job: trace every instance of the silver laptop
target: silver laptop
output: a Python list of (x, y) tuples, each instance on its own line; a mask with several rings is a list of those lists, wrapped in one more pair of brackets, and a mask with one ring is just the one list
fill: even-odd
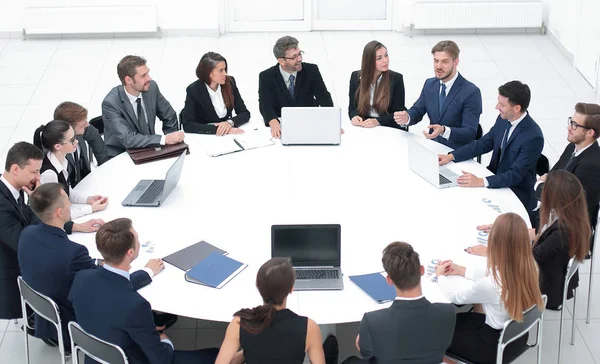
[(123, 206), (133, 206), (156, 207), (160, 206), (166, 199), (178, 183), (180, 178), (185, 157), (187, 151), (184, 151), (177, 159), (167, 172), (164, 180), (141, 180), (125, 199), (122, 203)]
[(296, 274), (294, 290), (298, 291), (307, 290), (343, 290), (342, 272), (340, 267), (341, 257), (341, 225), (273, 225), (271, 230), (272, 246), (272, 257), (290, 257)]
[(457, 186), (457, 180), (459, 175), (444, 166), (440, 167), (438, 161), (438, 154), (430, 150), (425, 146), (411, 139), (408, 139), (408, 150), (409, 168), (415, 173), (433, 185), (438, 188), (445, 188)]
[(336, 107), (283, 107), (281, 113), (281, 141), (283, 145), (339, 145), (341, 141), (341, 109)]

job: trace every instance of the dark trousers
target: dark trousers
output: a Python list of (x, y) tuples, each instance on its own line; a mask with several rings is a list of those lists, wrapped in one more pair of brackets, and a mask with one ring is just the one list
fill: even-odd
[[(457, 314), (455, 329), (452, 342), (447, 352), (474, 363), (487, 364), (494, 364), (496, 361), (498, 342), (500, 336), (501, 330), (496, 330), (485, 323), (485, 315), (480, 313), (470, 312)], [(509, 363), (515, 359), (526, 348), (528, 333), (506, 347), (503, 354), (503, 363)]]
[(214, 364), (218, 355), (219, 349), (217, 348), (212, 348), (208, 349), (204, 349), (192, 351), (184, 351), (174, 350), (174, 357), (173, 364)]
[(342, 364), (367, 364), (370, 362), (367, 360), (361, 359), (355, 356), (350, 356), (352, 357), (348, 357)]

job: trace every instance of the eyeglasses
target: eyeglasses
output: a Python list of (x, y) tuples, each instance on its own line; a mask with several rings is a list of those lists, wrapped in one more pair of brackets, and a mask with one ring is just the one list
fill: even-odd
[(75, 145), (77, 141), (76, 136), (74, 136), (66, 142), (60, 143), (64, 145), (65, 144), (69, 144), (69, 143), (74, 146)]
[(590, 128), (584, 125), (579, 124), (573, 120), (572, 121), (572, 117), (569, 117), (568, 120), (569, 127), (573, 130), (575, 130), (579, 127), (584, 128), (582, 129), (590, 130)]
[(291, 60), (297, 61), (296, 60), (299, 58), (303, 58), (303, 56), (305, 52), (303, 51), (299, 51), (299, 53), (294, 55), (291, 57), (278, 57), (281, 58)]

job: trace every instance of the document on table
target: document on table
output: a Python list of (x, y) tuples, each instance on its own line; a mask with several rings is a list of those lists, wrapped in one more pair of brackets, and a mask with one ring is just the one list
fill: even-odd
[(263, 134), (256, 131), (252, 131), (242, 134), (232, 135), (228, 135), (220, 137), (208, 138), (202, 140), (201, 144), (208, 155), (214, 157), (246, 150), (258, 148), (267, 146), (274, 145), (274, 142)]

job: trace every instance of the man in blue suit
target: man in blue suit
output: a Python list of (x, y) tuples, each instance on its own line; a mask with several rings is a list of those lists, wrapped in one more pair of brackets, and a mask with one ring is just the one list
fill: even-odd
[[(79, 271), (76, 275), (69, 295), (79, 324), (88, 333), (122, 348), (131, 364), (208, 363), (214, 363), (218, 352), (217, 348), (195, 351), (175, 351), (172, 343), (165, 334), (158, 332), (153, 319), (150, 303), (143, 298), (132, 286), (129, 268), (132, 262), (137, 258), (140, 248), (138, 237), (130, 219), (120, 218), (104, 224), (96, 234), (96, 245), (104, 260), (103, 268)], [(88, 358), (85, 363), (95, 363)]]
[[(68, 321), (76, 321), (74, 311), (68, 296), (75, 274), (79, 271), (89, 269), (96, 268), (96, 261), (89, 256), (88, 249), (82, 245), (70, 241), (63, 227), (66, 222), (70, 221), (70, 201), (61, 184), (57, 183), (49, 183), (37, 187), (32, 193), (29, 200), (31, 209), (40, 220), (41, 224), (31, 225), (24, 229), (20, 236), (18, 247), (18, 258), (23, 279), (35, 290), (51, 298), (59, 306), (63, 333), (63, 342), (66, 350), (70, 352), (70, 341), (67, 327)], [(137, 289), (150, 284), (154, 275), (159, 273), (165, 266), (160, 259), (152, 259), (144, 269), (132, 274), (132, 285)], [(56, 329), (51, 323), (36, 315), (35, 320), (35, 336), (52, 346), (56, 346), (58, 342)]]
[(530, 90), (528, 86), (518, 81), (511, 81), (499, 87), (498, 101), (496, 108), (500, 113), (493, 127), (480, 139), (455, 150), (447, 155), (439, 155), (439, 164), (443, 165), (451, 161), (460, 162), (493, 151), (492, 157), (488, 169), (496, 175), (480, 178), (472, 174), (463, 171), (463, 175), (458, 178), (458, 185), (464, 187), (484, 187), (495, 188), (510, 187), (523, 204), (530, 215), (537, 204), (535, 193), (533, 188), (536, 180), (536, 166), (544, 145), (544, 138), (541, 130), (527, 111), (530, 101)]
[(459, 49), (456, 43), (452, 41), (441, 41), (432, 48), (435, 77), (426, 80), (419, 98), (408, 111), (398, 111), (394, 113), (394, 119), (398, 125), (413, 125), (421, 121), (424, 115), (428, 115), (430, 123), (428, 132), (423, 132), (426, 138), (431, 139), (455, 149), (467, 144), (475, 139), (480, 116), (482, 112), (482, 100), (479, 88), (467, 80), (458, 72), (457, 67), (459, 63)]

